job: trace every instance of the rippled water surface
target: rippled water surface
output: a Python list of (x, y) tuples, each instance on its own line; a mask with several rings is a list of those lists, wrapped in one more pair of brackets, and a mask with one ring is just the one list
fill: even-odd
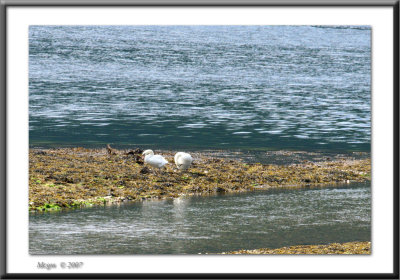
[(184, 198), (158, 201), (149, 201), (110, 207), (100, 207), (56, 213), (31, 214), (29, 220), (29, 254), (182, 254), (215, 253), (240, 249), (269, 248), (306, 244), (325, 244), (334, 242), (371, 241), (371, 200), (369, 183), (357, 183), (344, 187), (289, 190), (274, 190), (254, 192), (242, 194)]
[(108, 142), (117, 145), (145, 145), (161, 147), (226, 148), (249, 148), (355, 150), (370, 151), (370, 62), (370, 39), (371, 31), (369, 27), (289, 26), (30, 26), (29, 33), (29, 123), (31, 145), (101, 145)]

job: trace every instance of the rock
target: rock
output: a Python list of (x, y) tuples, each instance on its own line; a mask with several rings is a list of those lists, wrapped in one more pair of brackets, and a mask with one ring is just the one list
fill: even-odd
[(146, 174), (150, 173), (150, 169), (149, 168), (145, 166), (146, 167), (143, 167), (140, 171), (141, 174)]

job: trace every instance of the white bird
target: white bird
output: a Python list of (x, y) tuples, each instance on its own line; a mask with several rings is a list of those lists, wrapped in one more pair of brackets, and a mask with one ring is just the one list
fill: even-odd
[(141, 154), (145, 156), (144, 161), (146, 163), (155, 168), (161, 168), (166, 164), (169, 162), (162, 156), (160, 155), (154, 155), (154, 152), (151, 150), (146, 150)]
[(193, 160), (193, 159), (190, 154), (183, 152), (179, 152), (175, 154), (174, 159), (176, 165), (179, 170), (185, 170), (189, 168)]

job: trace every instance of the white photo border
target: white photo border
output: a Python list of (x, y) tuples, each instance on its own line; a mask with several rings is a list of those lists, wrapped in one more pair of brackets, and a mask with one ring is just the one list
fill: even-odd
[[(59, 265), (56, 269), (45, 271), (37, 268), (38, 262), (56, 263), (65, 262), (84, 262), (84, 266), (78, 271), (67, 271), (77, 273), (214, 273), (245, 273), (249, 274), (260, 273), (346, 273), (393, 273), (394, 253), (399, 248), (394, 248), (394, 206), (393, 187), (395, 183), (394, 176), (394, 156), (394, 108), (393, 104), (394, 80), (394, 21), (393, 6), (375, 7), (270, 7), (266, 6), (250, 7), (72, 7), (35, 7), (13, 6), (7, 8), (6, 42), (7, 46), (6, 133), (6, 179), (6, 195), (7, 207), (6, 212), (7, 256), (7, 273), (67, 273)], [(20, 201), (28, 201), (28, 152), (29, 148), (28, 125), (28, 30), (30, 25), (369, 25), (372, 29), (372, 81), (371, 85), (372, 97), (372, 153), (372, 254), (365, 256), (242, 256), (198, 256), (194, 255), (182, 256), (145, 256), (141, 255), (123, 256), (30, 256), (28, 250), (28, 205)]]

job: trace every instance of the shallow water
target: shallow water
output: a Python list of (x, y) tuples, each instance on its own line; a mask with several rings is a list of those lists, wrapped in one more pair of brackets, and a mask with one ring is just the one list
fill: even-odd
[(147, 201), (108, 207), (99, 207), (54, 213), (30, 214), (29, 221), (29, 254), (183, 254), (216, 253), (240, 249), (271, 248), (294, 245), (309, 244), (325, 244), (334, 242), (371, 241), (371, 198), (370, 183), (354, 183), (343, 187), (314, 188), (291, 190), (287, 189), (262, 191), (204, 197), (194, 197), (154, 201)]
[(143, 26), (31, 26), (29, 30), (29, 136), (31, 146), (99, 146), (110, 143), (120, 146), (147, 146), (161, 148), (250, 148), (324, 150), (370, 150), (371, 121), (370, 114), (371, 28), (363, 26)]

